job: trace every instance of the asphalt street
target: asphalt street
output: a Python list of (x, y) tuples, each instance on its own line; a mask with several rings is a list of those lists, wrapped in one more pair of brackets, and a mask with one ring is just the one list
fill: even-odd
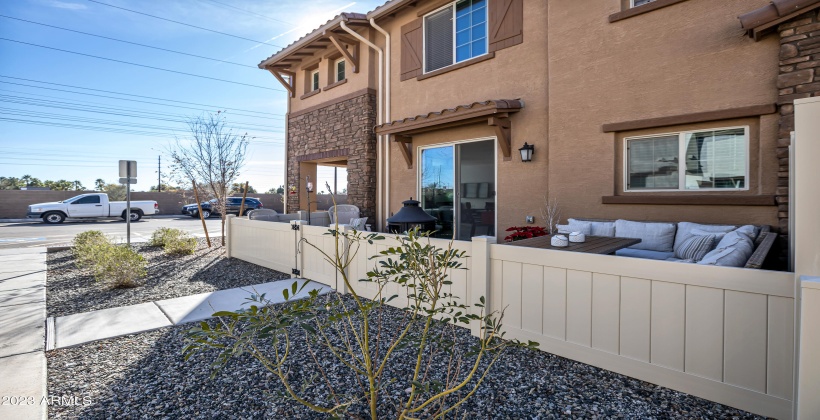
[[(38, 219), (34, 219), (30, 222), (0, 223), (0, 249), (19, 248), (62, 245), (69, 244), (77, 234), (88, 230), (99, 230), (112, 238), (121, 238), (124, 242), (126, 235), (126, 223), (120, 219), (104, 220), (70, 221), (55, 225), (46, 224)], [(204, 232), (200, 219), (195, 219), (188, 216), (178, 216), (174, 217), (144, 218), (140, 221), (131, 224), (131, 234), (132, 240), (139, 238), (150, 238), (152, 232), (161, 227), (166, 227), (183, 229), (193, 234), (203, 234)], [(210, 236), (219, 236), (221, 227), (219, 218), (215, 217), (206, 221)]]

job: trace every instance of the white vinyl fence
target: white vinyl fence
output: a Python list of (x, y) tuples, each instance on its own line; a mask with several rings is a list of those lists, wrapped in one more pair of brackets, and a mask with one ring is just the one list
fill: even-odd
[[(782, 419), (790, 418), (793, 413), (795, 329), (795, 285), (793, 273), (708, 266), (529, 248), (495, 244), (495, 238), (477, 237), (472, 242), (454, 241), (454, 247), (467, 252), (463, 270), (453, 270), (451, 292), (470, 305), (485, 295), (489, 311), (505, 310), (504, 323), (508, 338), (537, 341), (542, 350), (748, 411)], [(289, 224), (230, 218), (229, 245), (231, 256), (288, 273), (295, 269), (304, 277), (346, 292), (332, 266), (305, 240), (334, 256), (335, 243), (327, 228), (292, 222), (300, 227), (294, 231)], [(369, 258), (397, 243), (391, 237), (369, 244), (363, 241), (348, 272), (356, 293), (371, 298), (377, 291), (373, 284), (361, 281), (379, 260)], [(401, 295), (393, 304), (403, 307), (407, 300), (396, 286), (383, 296)], [(450, 241), (433, 239), (433, 244), (446, 248)]]

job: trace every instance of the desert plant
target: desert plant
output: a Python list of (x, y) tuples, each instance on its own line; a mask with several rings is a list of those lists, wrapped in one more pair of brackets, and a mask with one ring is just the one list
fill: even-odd
[(164, 252), (169, 255), (191, 255), (195, 252), (197, 245), (196, 239), (188, 234), (183, 232), (182, 234), (168, 239), (164, 245)]
[(110, 245), (110, 242), (100, 230), (89, 230), (76, 235), (73, 241), (73, 245), (72, 250), (77, 266), (83, 268), (93, 265), (96, 260), (96, 256), (106, 245)]
[[(327, 231), (335, 240), (334, 252), (328, 253), (308, 242), (334, 267), (349, 293), (347, 297), (338, 294), (320, 298), (317, 290), (310, 290), (307, 298), (274, 306), (263, 296), (252, 296), (250, 309), (244, 311), (215, 313), (220, 322), (213, 326), (205, 322), (190, 331), (184, 352), (186, 360), (198, 352), (217, 350), (214, 375), (235, 356), (248, 352), (280, 382), (284, 389), (283, 396), (320, 413), (335, 417), (359, 415), (366, 411), (371, 419), (387, 417), (386, 407), (394, 407), (398, 419), (447, 417), (474, 394), (504, 350), (513, 347), (533, 347), (538, 344), (504, 340), (500, 325), (504, 313), (484, 313), (484, 296), (471, 306), (461, 303), (459, 298), (448, 292), (451, 270), (461, 270), (465, 253), (454, 248), (452, 241), (446, 249), (432, 245), (428, 233), (413, 232), (396, 238), (397, 244), (371, 257), (381, 259), (362, 281), (372, 283), (377, 291), (372, 300), (360, 295), (347, 273), (362, 244), (384, 239), (376, 233), (340, 230), (337, 225)], [(398, 295), (387, 296), (387, 290), (400, 290), (405, 304), (399, 330), (384, 325), (388, 306)], [(467, 350), (460, 346), (457, 331), (460, 326), (477, 325), (480, 335)], [(299, 363), (293, 362), (294, 340), (305, 338), (310, 357)], [(332, 383), (340, 375), (354, 376), (357, 389)], [(283, 294), (287, 301), (309, 283), (300, 286), (295, 281)], [(332, 358), (334, 366), (329, 367), (321, 358)], [(407, 391), (399, 396), (388, 389)], [(320, 393), (306, 391), (322, 386)], [(300, 385), (297, 376), (305, 379)]]
[(94, 262), (91, 268), (95, 278), (98, 281), (104, 282), (116, 288), (126, 288), (138, 286), (138, 279), (143, 277), (147, 274), (146, 267), (146, 263), (143, 257), (129, 246), (125, 245), (117, 245), (109, 243), (101, 246), (94, 256)]
[(162, 246), (166, 254), (171, 255), (190, 255), (194, 253), (196, 249), (197, 243), (196, 239), (186, 232), (180, 229), (162, 227), (157, 229), (153, 232), (148, 246)]

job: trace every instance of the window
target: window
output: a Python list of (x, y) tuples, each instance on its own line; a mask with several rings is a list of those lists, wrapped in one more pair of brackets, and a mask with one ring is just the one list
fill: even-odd
[(319, 71), (318, 69), (311, 72), (311, 91), (315, 91), (319, 89)]
[(632, 2), (631, 7), (636, 7), (644, 5), (652, 2), (656, 0), (631, 0)]
[(93, 195), (95, 196), (86, 196), (76, 200), (71, 203), (72, 204), (99, 204), (101, 201), (99, 196)]
[(339, 59), (341, 60), (336, 61), (334, 66), (335, 72), (335, 82), (338, 82), (344, 80), (346, 76), (345, 73), (345, 66), (346, 64), (344, 59)]
[(487, 25), (487, 0), (461, 0), (431, 13), (424, 18), (424, 28), (425, 72), (429, 72), (463, 61), (486, 54), (488, 50)]
[(725, 190), (729, 189), (742, 190), (748, 189), (748, 127), (694, 131), (625, 139), (626, 155), (626, 191), (665, 190), (678, 190), (682, 191), (703, 190)]

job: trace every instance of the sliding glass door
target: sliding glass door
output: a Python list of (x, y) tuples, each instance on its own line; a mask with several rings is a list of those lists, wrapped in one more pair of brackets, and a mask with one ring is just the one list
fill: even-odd
[(437, 237), (467, 240), (474, 236), (483, 235), (495, 235), (495, 142), (491, 140), (482, 140), (421, 149), (420, 181), (420, 199), (422, 208), (437, 219), (436, 230)]

